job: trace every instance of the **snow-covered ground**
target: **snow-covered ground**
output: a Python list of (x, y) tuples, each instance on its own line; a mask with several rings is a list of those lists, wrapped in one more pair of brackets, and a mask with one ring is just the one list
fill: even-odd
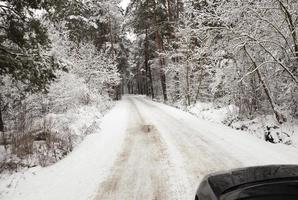
[(237, 107), (232, 105), (227, 106), (223, 107), (217, 107), (212, 103), (205, 103), (199, 102), (185, 109), (188, 110), (187, 111), (202, 119), (218, 123), (222, 123), (231, 127), (238, 130), (242, 130), (246, 132), (259, 138), (260, 139), (265, 140), (265, 136), (269, 131), (272, 138), (271, 142), (278, 143), (282, 143), (293, 146), (298, 147), (298, 121), (289, 117), (287, 121), (282, 124), (277, 123), (276, 118), (272, 115), (267, 115), (259, 116), (253, 119), (238, 119), (239, 111)]
[(204, 103), (200, 102), (187, 108), (188, 111), (193, 114), (205, 120), (211, 121), (213, 122), (217, 122), (221, 123), (231, 116), (233, 116), (238, 112), (238, 108), (235, 106), (231, 105), (226, 107), (217, 108), (212, 104), (214, 103)]
[[(53, 164), (65, 157), (68, 153), (82, 141), (85, 136), (99, 131), (101, 122), (104, 114), (113, 104), (105, 100), (101, 107), (98, 105), (81, 105), (76, 108), (72, 108), (64, 112), (58, 113), (50, 113), (43, 118), (38, 118), (34, 121), (32, 130), (41, 130), (46, 129), (50, 135), (47, 139), (32, 142), (32, 152), (24, 155), (18, 155), (16, 149), (12, 154), (13, 145), (8, 145), (8, 147), (5, 151), (4, 145), (0, 145), (0, 163), (2, 171), (6, 172), (14, 170), (19, 171), (23, 168), (35, 166), (48, 166)], [(57, 142), (49, 142), (48, 138), (50, 137)], [(24, 142), (23, 146), (31, 144)]]
[(107, 176), (112, 165), (117, 155), (121, 148), (126, 127), (127, 112), (125, 112), (126, 107), (125, 102), (121, 102), (111, 111), (105, 116), (101, 125), (101, 129), (102, 131), (95, 134), (88, 135), (80, 145), (64, 159), (49, 167), (43, 168), (38, 167), (11, 175), (2, 175), (0, 185), (0, 199), (7, 200), (78, 200), (91, 199), (98, 187), (99, 182)]
[(1, 200), (71, 200), (78, 199), (82, 200), (93, 199), (103, 200), (108, 199), (121, 199), (125, 200), (136, 199), (179, 199), (184, 200), (193, 199), (197, 187), (202, 177), (211, 172), (246, 166), (272, 164), (298, 164), (297, 148), (280, 144), (267, 143), (255, 137), (230, 128), (223, 125), (198, 118), (190, 114), (166, 105), (150, 101), (143, 97), (137, 96), (127, 96), (120, 101), (104, 119), (101, 132), (87, 137), (79, 147), (63, 160), (50, 167), (44, 168), (34, 168), (23, 173), (19, 173), (1, 182)]

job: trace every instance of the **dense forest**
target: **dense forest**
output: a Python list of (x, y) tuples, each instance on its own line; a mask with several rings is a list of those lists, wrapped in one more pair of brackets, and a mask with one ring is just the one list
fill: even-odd
[(119, 6), (120, 0), (55, 0), (51, 1), (31, 0), (1, 0), (0, 5), (0, 121), (1, 143), (8, 155), (0, 168), (40, 165), (47, 166), (64, 157), (83, 136), (92, 133), (100, 122), (100, 118), (113, 104), (113, 100), (119, 100), (123, 94), (142, 94), (172, 105), (190, 106), (200, 102), (211, 102), (219, 106), (235, 105), (238, 109), (237, 120), (252, 119), (260, 115), (273, 115), (277, 124), (298, 119), (298, 2), (294, 0), (250, 0), (246, 1), (216, 0), (131, 0), (126, 10)]
[(97, 127), (100, 122), (101, 115), (112, 105), (110, 100), (119, 98), (119, 90), (121, 79), (119, 68), (123, 52), (121, 43), (123, 39), (121, 32), (122, 10), (118, 7), (119, 1), (52, 1), (10, 0), (0, 2), (1, 18), (0, 31), (0, 67), (0, 120), (1, 144), (7, 152), (1, 169), (10, 168), (15, 168), (20, 166), (49, 165), (64, 157), (83, 136), (92, 133)]
[(240, 113), (248, 117), (264, 112), (273, 113), (280, 124), (286, 120), (285, 112), (297, 118), (297, 101), (298, 97), (297, 84), (298, 41), (297, 36), (297, 2), (293, 1), (272, 0), (252, 1), (207, 1), (202, 0), (194, 1), (155, 1), (149, 0), (147, 1), (133, 1), (126, 14), (128, 27), (133, 30), (137, 36), (132, 49), (133, 63), (130, 67), (130, 72), (134, 76), (128, 84), (128, 91), (155, 96), (162, 96), (164, 101), (174, 102), (181, 101), (188, 106), (198, 101), (216, 101), (227, 104), (235, 104), (241, 109)]

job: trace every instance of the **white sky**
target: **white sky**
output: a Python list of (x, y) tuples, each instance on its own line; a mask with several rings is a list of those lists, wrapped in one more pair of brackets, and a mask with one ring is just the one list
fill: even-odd
[(120, 4), (120, 8), (121, 7), (125, 10), (130, 2), (130, 0), (122, 0)]

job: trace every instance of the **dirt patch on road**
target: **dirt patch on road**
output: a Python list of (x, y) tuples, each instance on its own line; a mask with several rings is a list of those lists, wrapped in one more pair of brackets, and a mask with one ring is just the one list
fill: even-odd
[(153, 125), (144, 123), (143, 119), (141, 118), (140, 113), (136, 112), (133, 119), (137, 119), (137, 122), (132, 123), (127, 130), (127, 134), (122, 151), (115, 163), (112, 169), (110, 176), (100, 185), (95, 200), (114, 200), (118, 199), (125, 200), (137, 199), (148, 200), (165, 200), (169, 199), (170, 192), (169, 179), (166, 168), (168, 163), (167, 159), (166, 148), (162, 142), (159, 133)]
[(148, 133), (150, 132), (155, 128), (153, 127), (155, 126), (151, 125), (146, 124), (148, 125), (144, 125), (142, 126), (142, 130), (144, 133)]

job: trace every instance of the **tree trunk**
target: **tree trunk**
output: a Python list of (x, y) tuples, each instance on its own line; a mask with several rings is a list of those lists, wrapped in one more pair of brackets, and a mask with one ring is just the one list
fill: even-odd
[(164, 101), (167, 101), (168, 97), (167, 99), (166, 79), (165, 73), (164, 71), (164, 67), (165, 61), (162, 55), (161, 54), (163, 51), (163, 43), (162, 39), (161, 34), (159, 31), (159, 27), (157, 21), (156, 4), (155, 0), (153, 0), (154, 10), (154, 15), (155, 33), (155, 38), (156, 48), (159, 54), (160, 72), (160, 78), (162, 90), (163, 96)]
[(0, 132), (4, 132), (4, 123), (2, 113), (3, 109), (4, 110), (6, 106), (2, 105), (2, 102), (3, 104), (1, 93), (0, 95)]
[(0, 105), (0, 131), (0, 132), (4, 132), (4, 122), (2, 116), (2, 110), (1, 109), (2, 109)]
[(180, 4), (180, 0), (176, 0), (176, 19), (177, 23), (179, 19), (179, 15), (180, 9), (179, 11)]
[(149, 89), (148, 84), (149, 86), (148, 80), (150, 75), (149, 72), (149, 65), (148, 60), (149, 62), (148, 43), (148, 30), (146, 27), (145, 34), (144, 50), (144, 56), (145, 60), (144, 62), (146, 74), (145, 79), (146, 77), (145, 83), (146, 81), (146, 95), (149, 96), (150, 92), (149, 94)]
[(108, 21), (109, 23), (110, 34), (109, 32), (110, 37), (111, 47), (112, 58), (115, 59), (116, 53), (114, 48), (114, 44), (113, 29), (111, 19), (111, 18), (110, 16)]
[(148, 71), (150, 83), (151, 96), (153, 100), (155, 96), (154, 94), (153, 83), (152, 75), (151, 66), (148, 66)]
[(166, 77), (164, 72), (162, 72), (161, 76), (162, 88), (164, 101), (167, 101), (168, 100), (167, 96), (166, 85)]
[(141, 83), (142, 85), (140, 77), (140, 73), (138, 71), (137, 76), (137, 92), (138, 94), (142, 94), (142, 88)]
[(168, 13), (168, 17), (169, 21), (173, 21), (173, 15), (171, 1), (169, 0), (167, 0)]
[[(283, 12), (284, 12), (289, 29), (294, 45), (294, 49), (295, 57), (296, 62), (298, 63), (298, 39), (296, 29), (296, 25), (295, 27), (294, 21), (290, 13), (285, 5), (279, 0), (279, 3)], [(297, 66), (296, 66), (293, 71), (295, 71), (297, 70)]]
[(174, 92), (174, 98), (173, 96), (174, 101), (176, 101), (180, 99), (180, 83), (179, 72), (175, 72), (175, 74), (173, 78), (174, 80), (174, 87), (175, 85)]
[(190, 97), (190, 87), (189, 72), (189, 65), (187, 62), (186, 71), (186, 94), (187, 104), (189, 107), (191, 102)]
[[(144, 47), (145, 59), (146, 75), (147, 87), (147, 94), (149, 97), (149, 87), (150, 89), (150, 94), (153, 100), (154, 98), (153, 82), (152, 75), (151, 66), (149, 64), (149, 45), (148, 32), (148, 28), (146, 28), (145, 31), (145, 43)], [(148, 8), (148, 1), (146, 1), (147, 6)], [(149, 82), (148, 84), (148, 80), (149, 78)]]
[(7, 142), (8, 143), (6, 139), (4, 127), (4, 123), (2, 113), (3, 109), (1, 103), (1, 98), (0, 100), (0, 132), (2, 139), (1, 137), (2, 142), (2, 146), (3, 144), (6, 151), (7, 149), (7, 144), (8, 146)]
[(201, 69), (200, 77), (199, 77), (197, 89), (194, 101), (194, 103), (196, 103), (200, 93), (200, 89), (202, 84), (203, 76), (203, 69)]
[[(167, 97), (166, 82), (166, 78), (164, 70), (164, 67), (165, 61), (162, 55), (159, 55), (160, 71), (160, 77), (162, 90), (164, 101), (167, 101)], [(156, 31), (156, 42), (157, 48), (159, 51), (159, 53), (162, 53), (163, 50), (162, 45), (162, 41), (159, 31)]]
[(271, 96), (270, 92), (267, 86), (259, 69), (255, 61), (252, 57), (248, 52), (245, 46), (244, 45), (244, 50), (253, 64), (255, 71), (256, 69), (257, 75), (258, 77), (264, 90), (271, 107), (278, 122), (278, 123), (282, 124), (285, 120), (284, 116), (280, 113), (279, 113), (275, 107), (275, 105), (274, 101)]

